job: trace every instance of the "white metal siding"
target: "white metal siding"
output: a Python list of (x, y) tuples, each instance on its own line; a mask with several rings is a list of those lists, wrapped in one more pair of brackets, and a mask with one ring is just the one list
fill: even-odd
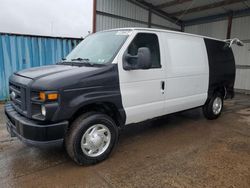
[(227, 28), (227, 20), (223, 20), (221, 21), (213, 22), (204, 24), (194, 25), (185, 27), (185, 32), (190, 33), (207, 36), (221, 39), (225, 39), (226, 38)]
[(97, 19), (96, 21), (97, 25), (96, 30), (98, 31), (110, 29), (116, 28), (131, 27), (147, 27), (147, 25), (145, 24), (138, 23), (130, 21), (123, 20), (106, 16), (101, 15), (97, 15)]
[(240, 38), (242, 40), (246, 40), (246, 39), (250, 40), (250, 16), (246, 16), (248, 17), (244, 17), (234, 18), (232, 22), (232, 30), (231, 35), (232, 39), (234, 37)]
[[(162, 26), (175, 28), (176, 29), (181, 29), (181, 27), (161, 17), (153, 13), (152, 14), (152, 18), (151, 20), (152, 24), (162, 25)], [(164, 27), (157, 27), (152, 25), (152, 28), (157, 28), (161, 29)]]
[[(243, 47), (239, 47), (235, 46), (233, 48), (234, 53), (237, 66), (238, 65), (243, 65), (243, 68), (242, 66), (238, 66), (236, 74), (236, 77), (235, 88), (240, 89), (246, 90), (250, 90), (250, 25), (250, 16), (246, 16), (248, 17), (242, 17), (233, 19), (232, 26), (231, 38), (237, 37), (245, 42), (245, 44)], [(248, 65), (246, 66), (244, 68), (244, 65)]]
[(235, 55), (235, 60), (237, 65), (246, 65), (250, 66), (250, 43), (245, 43), (243, 47), (239, 47), (234, 45), (233, 47), (234, 57)]
[(147, 22), (148, 20), (148, 11), (127, 1), (125, 0), (97, 0), (97, 11), (99, 11), (108, 13), (125, 17), (143, 21)]
[(250, 69), (237, 69), (236, 71), (236, 75), (235, 88), (237, 89), (244, 90), (248, 90), (249, 92), (250, 88)]
[[(97, 0), (97, 8), (96, 8), (99, 12), (111, 14), (111, 15), (104, 15), (100, 13), (99, 15), (97, 11), (96, 30), (98, 30), (97, 31), (114, 28), (123, 27), (148, 27), (149, 10), (142, 8), (141, 7), (129, 2), (125, 0)], [(151, 20), (152, 24), (157, 24), (157, 26), (152, 25), (153, 28), (157, 28), (164, 29), (167, 27), (170, 27), (176, 29), (180, 29), (180, 26), (177, 25), (167, 20), (166, 19), (152, 13), (152, 17)], [(118, 16), (139, 21), (139, 22), (125, 20), (121, 18), (116, 18), (114, 17)], [(139, 23), (141, 22), (145, 22), (145, 24), (143, 23)], [(110, 16), (112, 15), (116, 15), (114, 16)]]
[[(237, 67), (236, 76), (235, 87), (236, 89), (245, 90), (250, 90), (250, 25), (250, 16), (246, 16), (248, 17), (244, 17), (234, 18), (232, 23), (231, 38), (238, 38), (244, 41), (245, 43), (244, 47), (233, 46), (233, 50)], [(223, 39), (227, 38), (226, 37), (227, 29), (227, 25), (228, 21), (227, 20), (224, 20), (220, 21), (209, 23), (190, 26), (185, 27), (185, 32), (207, 36)]]

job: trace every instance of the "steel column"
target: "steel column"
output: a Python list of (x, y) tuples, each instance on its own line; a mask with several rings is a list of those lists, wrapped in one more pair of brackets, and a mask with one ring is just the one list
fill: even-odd
[(152, 13), (151, 9), (149, 9), (148, 14), (148, 28), (151, 28), (152, 20)]
[(231, 38), (231, 32), (232, 24), (233, 14), (230, 14), (228, 17), (228, 22), (227, 33), (227, 37), (226, 35), (227, 39), (229, 39)]
[(92, 22), (93, 26), (92, 24), (93, 29), (92, 27), (92, 32), (95, 33), (96, 31), (96, 14), (97, 6), (97, 2), (96, 1), (98, 0), (93, 0), (93, 24)]

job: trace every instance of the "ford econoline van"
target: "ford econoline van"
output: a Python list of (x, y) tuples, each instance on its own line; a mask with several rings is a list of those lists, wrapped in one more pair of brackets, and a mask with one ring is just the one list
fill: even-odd
[(143, 28), (124, 28), (98, 32), (87, 37), (63, 60), (53, 65), (32, 68), (16, 72), (9, 79), (10, 100), (5, 106), (5, 111), (7, 118), (7, 128), (12, 136), (16, 136), (24, 142), (31, 144), (50, 144), (63, 141), (70, 157), (78, 164), (93, 164), (106, 159), (111, 152), (118, 140), (119, 128), (128, 125), (148, 120), (168, 114), (202, 106), (205, 118), (213, 120), (219, 117), (223, 108), (223, 100), (234, 97), (235, 65), (234, 56), (231, 47), (232, 43), (241, 44), (239, 40), (220, 40), (201, 36), (178, 32), (163, 30)]

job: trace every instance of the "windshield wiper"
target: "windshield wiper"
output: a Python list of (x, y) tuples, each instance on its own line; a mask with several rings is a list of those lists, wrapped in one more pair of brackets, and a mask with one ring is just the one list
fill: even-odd
[(83, 66), (89, 66), (91, 67), (96, 66), (98, 67), (105, 66), (105, 64), (100, 64), (92, 62), (89, 62), (91, 61), (87, 58), (83, 58), (77, 57), (79, 58), (74, 58), (70, 60), (72, 61), (67, 61), (67, 58), (66, 61), (62, 61), (57, 63), (58, 64), (64, 64), (74, 66), (72, 65)]
[(82, 61), (89, 62), (89, 59), (87, 58), (83, 58), (77, 57), (79, 58), (74, 58), (70, 60), (73, 61)]
[(74, 61), (79, 61), (75, 63), (78, 63), (82, 65), (94, 67), (92, 66), (103, 66), (101, 64), (97, 64), (97, 63), (90, 62), (88, 58), (83, 58), (79, 57), (77, 58), (71, 59), (72, 63)]
[(89, 62), (89, 59), (88, 58), (84, 58), (84, 59), (79, 57), (78, 58), (74, 58), (70, 60), (72, 61), (67, 61), (67, 59), (66, 58), (62, 58), (62, 61), (57, 63), (58, 64), (69, 63), (73, 64), (73, 61), (80, 61), (85, 62)]
[(93, 66), (96, 64), (92, 62), (88, 62), (91, 60), (87, 58), (83, 58), (79, 57), (78, 58), (74, 58), (70, 60), (73, 62), (74, 61), (78, 61), (80, 65), (81, 64), (87, 66)]

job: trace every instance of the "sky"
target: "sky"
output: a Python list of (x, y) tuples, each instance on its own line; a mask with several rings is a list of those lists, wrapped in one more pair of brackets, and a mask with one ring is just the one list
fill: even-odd
[(14, 33), (40, 35), (46, 36), (69, 37), (82, 37), (87, 36), (88, 32), (92, 32), (93, 3), (93, 0), (0, 0), (0, 5), (1, 9), (0, 14), (0, 32), (10, 33)]

